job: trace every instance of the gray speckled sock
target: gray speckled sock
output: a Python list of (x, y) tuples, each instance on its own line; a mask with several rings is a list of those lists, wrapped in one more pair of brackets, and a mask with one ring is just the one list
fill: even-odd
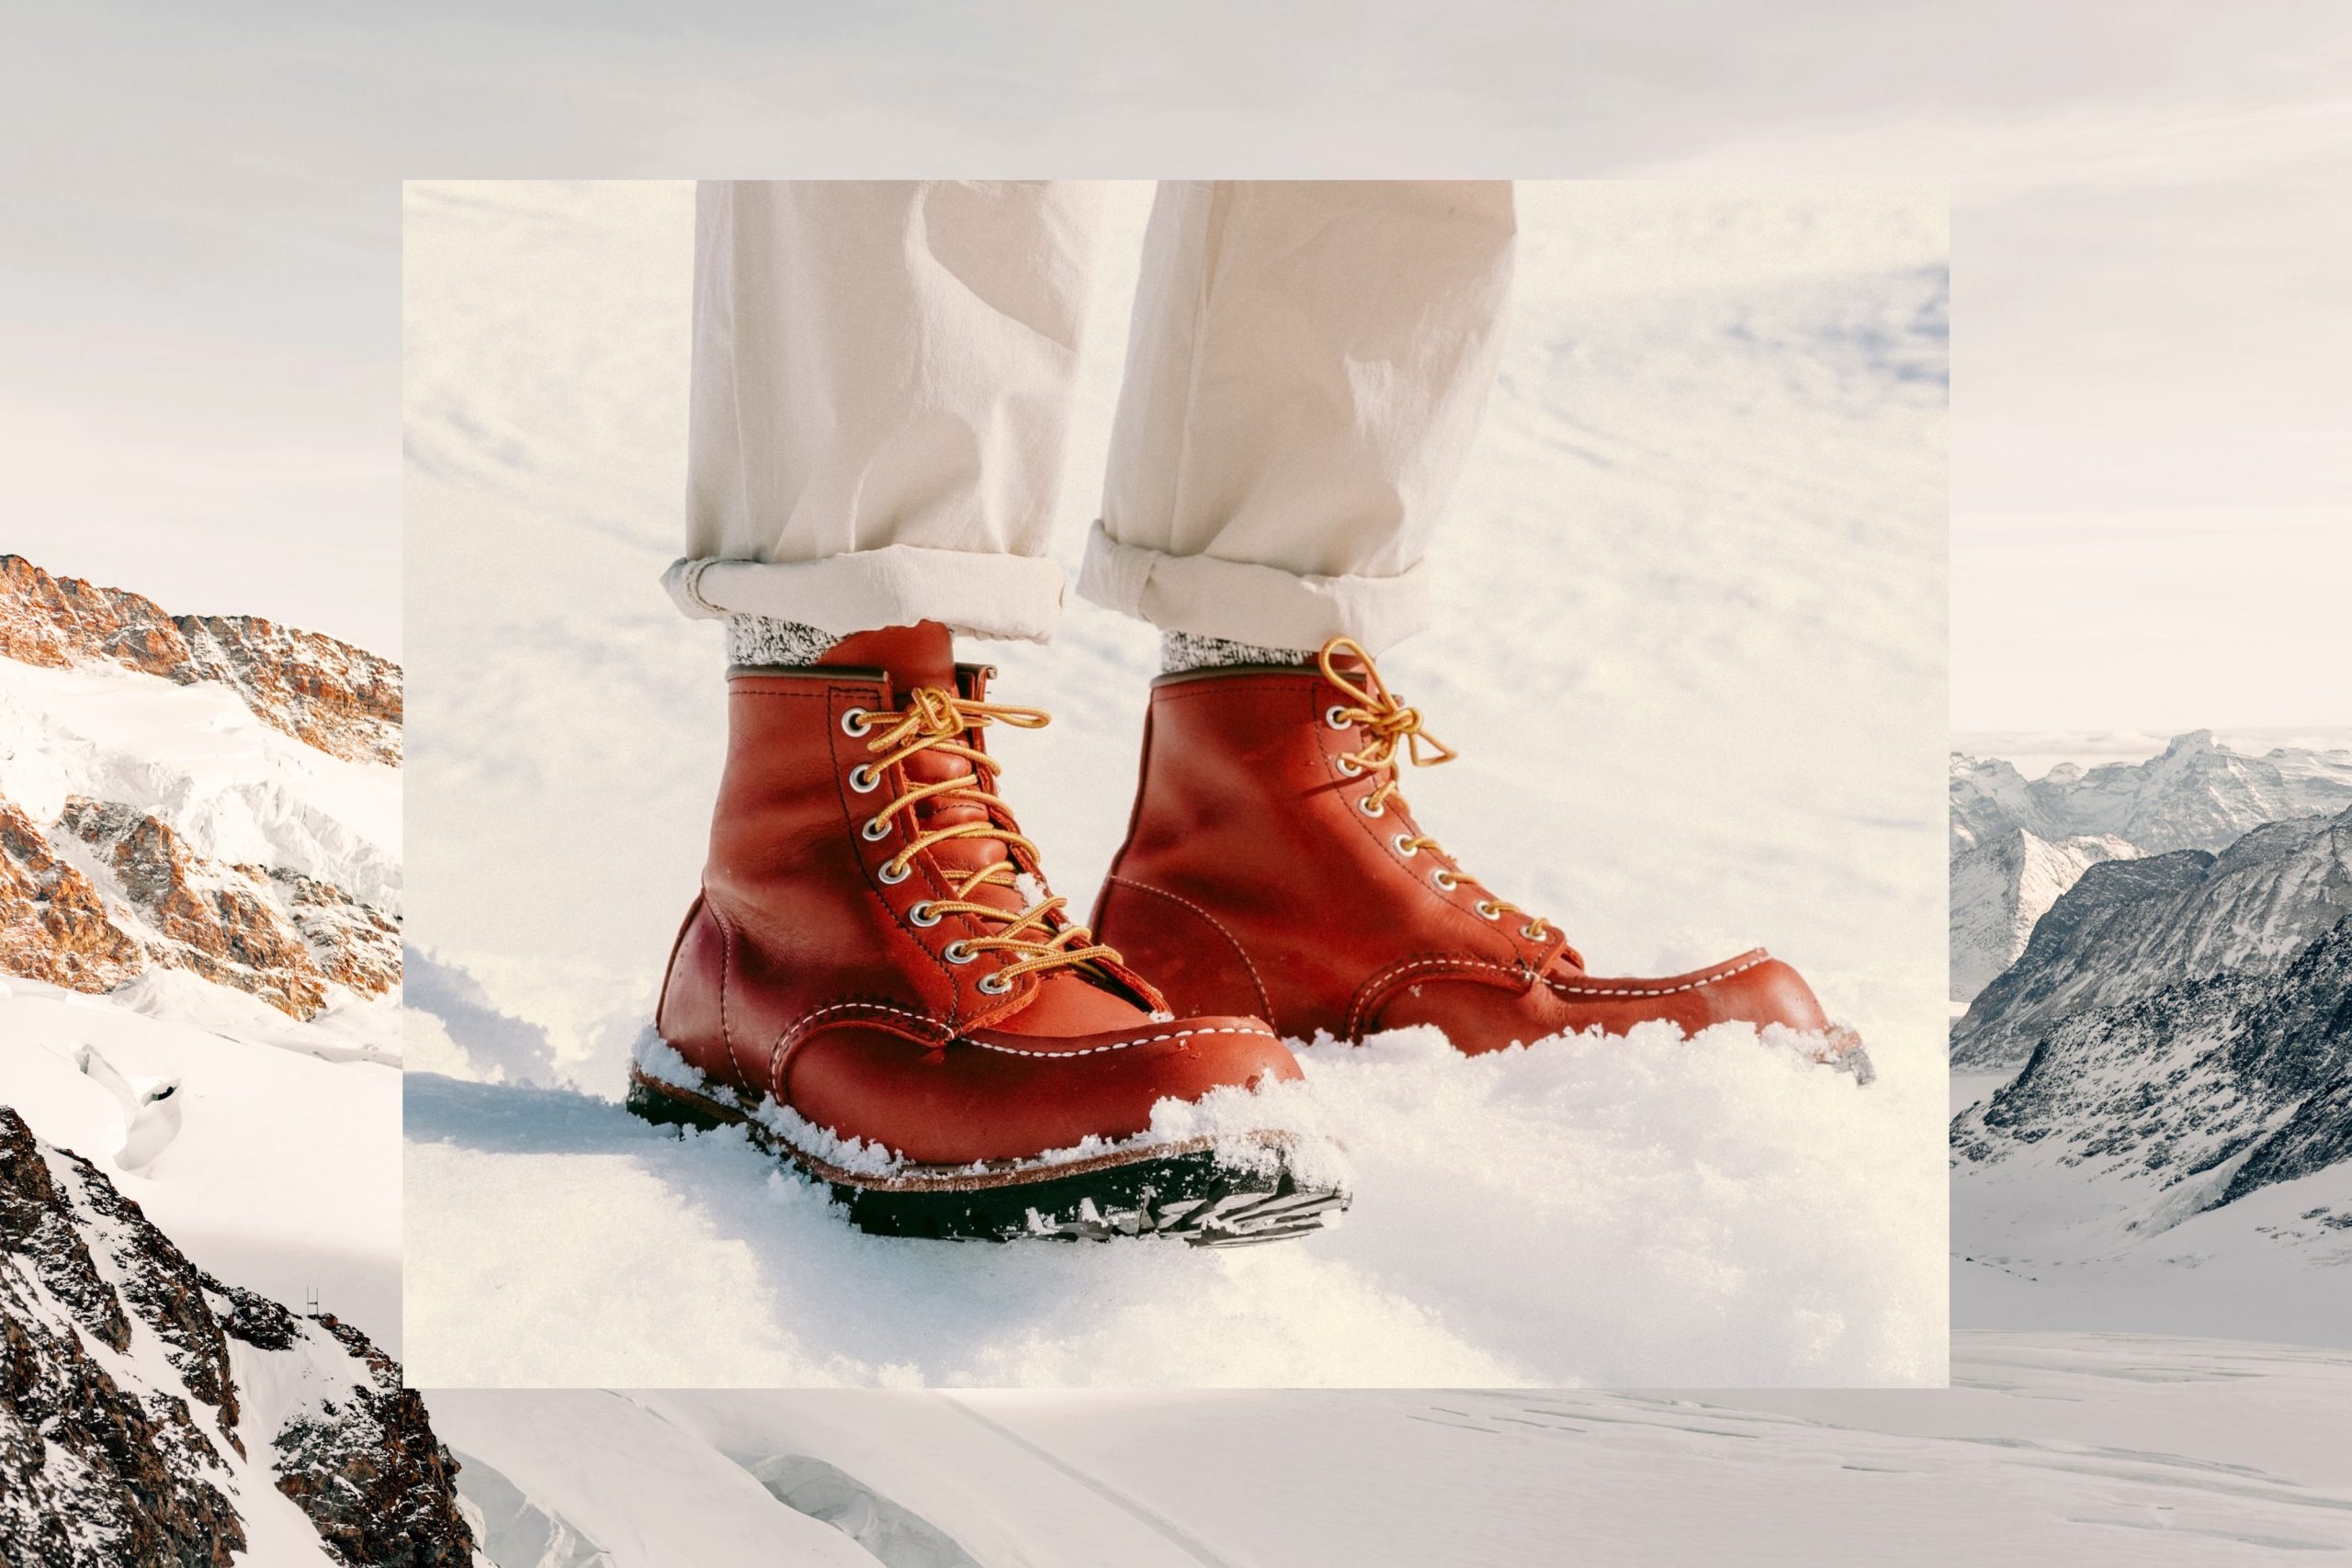
[(1282, 665), (1312, 663), (1316, 657), (1315, 650), (1272, 648), (1183, 632), (1162, 632), (1160, 673), (1172, 673), (1205, 668), (1236, 665)]
[(730, 666), (766, 667), (800, 667), (813, 664), (842, 638), (805, 624), (751, 615), (731, 615), (726, 620), (727, 660)]

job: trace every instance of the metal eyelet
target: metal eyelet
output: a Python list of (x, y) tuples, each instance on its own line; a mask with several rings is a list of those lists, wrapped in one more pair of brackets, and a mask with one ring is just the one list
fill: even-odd
[(1012, 982), (1003, 980), (1000, 973), (992, 973), (981, 977), (977, 983), (977, 988), (981, 992), (991, 995), (1001, 995), (1012, 989)]
[(854, 737), (863, 737), (866, 728), (865, 721), (869, 716), (867, 710), (853, 707), (842, 714), (841, 723), (845, 733)]
[(854, 792), (861, 794), (872, 793), (878, 786), (880, 780), (877, 773), (872, 764), (860, 764), (850, 771), (847, 783)]
[[(910, 867), (901, 864), (894, 859), (884, 863), (876, 871), (877, 880), (886, 885), (894, 886), (906, 880), (911, 873)], [(899, 867), (894, 875), (891, 869), (895, 864)]]
[(1547, 931), (1539, 931), (1532, 921), (1521, 928), (1520, 934), (1522, 938), (1531, 941), (1539, 941), (1549, 935)]
[(1374, 806), (1371, 795), (1360, 795), (1356, 801), (1356, 809), (1362, 812), (1367, 817), (1385, 817), (1388, 815), (1388, 807), (1385, 806)]
[(1352, 778), (1360, 775), (1363, 771), (1362, 765), (1354, 761), (1352, 757), (1344, 755), (1336, 759), (1336, 765), (1343, 776)]
[(942, 956), (952, 964), (962, 964), (970, 963), (978, 955), (964, 940), (960, 940), (948, 943), (942, 951)]
[(888, 836), (891, 829), (891, 824), (878, 817), (867, 820), (861, 829), (861, 834), (867, 841), (878, 841)]
[(1477, 914), (1483, 919), (1492, 921), (1499, 919), (1500, 911), (1492, 901), (1480, 901), (1475, 908)]
[(1345, 716), (1345, 710), (1340, 705), (1334, 705), (1326, 711), (1325, 719), (1328, 726), (1336, 730), (1345, 730), (1353, 728), (1353, 721)]
[(1408, 834), (1400, 832), (1392, 839), (1393, 846), (1403, 858), (1415, 858), (1419, 852), (1419, 847), (1413, 844)]
[(1453, 891), (1458, 886), (1459, 881), (1458, 876), (1442, 867), (1433, 868), (1430, 877), (1435, 886), (1446, 891)]
[(908, 909), (908, 918), (910, 923), (919, 927), (927, 928), (937, 925), (943, 917), (933, 911), (933, 903), (930, 900), (920, 900)]

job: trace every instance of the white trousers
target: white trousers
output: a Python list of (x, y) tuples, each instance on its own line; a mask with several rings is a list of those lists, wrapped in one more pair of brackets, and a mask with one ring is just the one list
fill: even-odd
[[(1058, 616), (1064, 583), (1045, 555), (1065, 456), (1101, 192), (1075, 184), (707, 182), (698, 189), (686, 549), (665, 581), (690, 615), (767, 615), (839, 634), (930, 618), (978, 636), (1046, 640)], [(1313, 648), (1341, 633), (1379, 652), (1429, 622), (1422, 559), (1495, 378), (1516, 232), (1508, 183), (1166, 183), (1151, 212), (1100, 516), (1088, 541), (1080, 592), (1167, 629), (1280, 648)]]

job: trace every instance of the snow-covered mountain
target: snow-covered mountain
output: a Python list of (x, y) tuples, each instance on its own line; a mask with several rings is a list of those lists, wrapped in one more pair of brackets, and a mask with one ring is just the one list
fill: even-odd
[(326, 1308), (389, 1347), (398, 1343), (401, 671), (386, 660), (315, 635), (243, 617), (170, 616), (143, 596), (49, 575), (19, 557), (0, 557), (0, 1098), (45, 1139), (96, 1161), (204, 1269), (287, 1301), (315, 1289)]
[(2135, 763), (2105, 763), (2086, 771), (2067, 762), (2030, 782), (2010, 762), (1954, 754), (1951, 761), (1951, 847), (1954, 855), (2022, 828), (2049, 842), (2084, 836), (2120, 838), (2145, 855), (2188, 848), (2218, 852), (2257, 826), (2289, 818), (2340, 812), (2352, 806), (2352, 750), (2278, 748), (2261, 757), (2245, 756), (2215, 742), (2210, 730), (2177, 735), (2157, 757)]
[(0, 1561), (53, 1568), (225, 1568), (233, 1558), (269, 1568), (458, 1568), (481, 1562), (455, 1492), (455, 1466), (394, 1364), (356, 1328), (330, 1315), (305, 1316), (198, 1269), (93, 1162), (35, 1137), (17, 1111), (0, 1105)]
[[(2301, 1179), (2348, 1152), (2352, 1126), (2333, 1123), (2352, 1087), (2352, 910), (2278, 969), (2228, 971), (2152, 987), (2114, 1005), (2076, 1010), (2050, 1028), (2018, 1077), (1954, 1120), (1954, 1163), (1963, 1167), (2028, 1157), (2071, 1171), (2070, 1179), (2144, 1189), (2161, 1202), (2126, 1224), (2132, 1229), (2174, 1223), (2275, 1183)], [(2352, 1228), (2351, 1208), (2335, 1228)]]
[(292, 1018), (308, 1021), (338, 1005), (385, 997), (398, 986), (400, 668), (334, 639), (245, 617), (170, 617), (142, 596), (51, 576), (19, 557), (0, 556), (0, 972), (102, 994), (157, 970), (180, 970), (254, 997)]
[(2202, 730), (2176, 736), (2160, 755), (2143, 761), (2105, 763), (2088, 770), (2066, 762), (2029, 782), (2011, 762), (1953, 753), (1950, 763), (1951, 1000), (1967, 1004), (2023, 953), (2035, 923), (2088, 867), (2111, 859), (2190, 849), (2219, 852), (2258, 826), (2290, 818), (2336, 814), (2352, 806), (2352, 750), (2279, 747), (2260, 757), (2240, 754)]
[[(1984, 979), (1952, 1032), (1951, 1066), (1965, 1091), (1951, 1127), (1956, 1322), (1971, 1325), (2098, 1325), (2343, 1344), (2352, 1324), (2352, 809), (2335, 805), (2352, 773), (2346, 753), (2279, 749), (2258, 760), (2233, 755), (2199, 732), (2146, 763), (2056, 771), (2029, 786), (2007, 764), (1954, 759), (1952, 911), (1955, 998), (1989, 968), (2031, 884), (2044, 891), (2069, 868), (2041, 833), (2100, 828), (2109, 854), (2086, 864), (2035, 923), (2013, 962)], [(2290, 811), (2214, 842), (2253, 813)]]
[(2016, 1078), (1961, 1112), (1952, 1122), (1952, 1230), (1958, 1312), (1967, 1323), (2061, 1323), (2346, 1346), (2352, 1334), (2352, 917), (2346, 917), (2281, 967), (2176, 982), (2108, 1007), (2079, 1010), (2052, 1026)]
[(1985, 1071), (2024, 1061), (2052, 1027), (2071, 1015), (2112, 1007), (2172, 984), (2236, 971), (2256, 974), (2273, 972), (2352, 909), (2352, 808), (2331, 817), (2304, 817), (2257, 827), (2215, 855), (2198, 848), (2092, 864), (2039, 921), (2017, 962), (1987, 984), (1952, 1031), (1954, 1066)]
[(2138, 854), (2132, 843), (2115, 836), (2079, 836), (2051, 842), (2020, 827), (1972, 844), (1953, 856), (1950, 871), (1951, 924), (1951, 999), (1968, 1002), (2021, 954), (2037, 922), (2092, 864)]

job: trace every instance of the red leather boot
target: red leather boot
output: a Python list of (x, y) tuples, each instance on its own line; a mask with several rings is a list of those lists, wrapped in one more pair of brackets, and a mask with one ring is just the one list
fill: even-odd
[(1324, 1149), (1263, 1121), (1272, 1114), (1259, 1100), (1213, 1092), (1298, 1079), (1299, 1067), (1267, 1025), (1248, 1012), (1172, 1018), (1159, 992), (1064, 913), (1002, 800), (980, 731), (992, 723), (1041, 727), (1046, 716), (987, 701), (987, 669), (955, 665), (947, 629), (925, 623), (849, 637), (813, 668), (729, 672), (729, 744), (702, 887), (674, 946), (655, 1025), (633, 1069), (630, 1107), (655, 1121), (738, 1124), (828, 1185), (860, 1227), (884, 1234), (955, 1237), (1170, 1235), (1203, 1244), (1266, 1240), (1307, 1231), (1346, 1201)]
[(1180, 1009), (1261, 1015), (1287, 1038), (1359, 1041), (1375, 1031), (1433, 1023), (1462, 1051), (1474, 1054), (1596, 1027), (1617, 1034), (1644, 1021), (1668, 1021), (1689, 1032), (1728, 1020), (1821, 1033), (1819, 1051), (1868, 1079), (1867, 1060), (1850, 1032), (1831, 1029), (1810, 988), (1794, 970), (1758, 949), (1686, 975), (1659, 978), (1596, 977), (1559, 931), (1489, 892), (1422, 831), (1398, 791), (1402, 764), (1443, 761), (1453, 756), (1388, 690), (1359, 645), (1335, 637), (1314, 666), (1220, 668), (1164, 676), (1153, 684), (1138, 792), (1127, 837), (1097, 903), (1095, 928), (1154, 976)]

